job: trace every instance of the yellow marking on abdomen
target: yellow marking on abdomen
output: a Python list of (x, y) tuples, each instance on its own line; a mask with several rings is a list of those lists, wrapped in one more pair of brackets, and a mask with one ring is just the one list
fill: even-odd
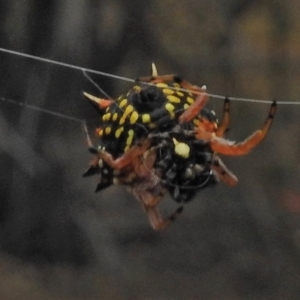
[(135, 124), (138, 119), (139, 115), (135, 110), (131, 115), (130, 118), (130, 124)]
[(173, 90), (166, 88), (164, 90), (163, 88), (163, 93), (167, 95), (171, 95), (174, 94), (174, 90)]
[(173, 104), (169, 103), (167, 103), (166, 102), (165, 107), (168, 112), (173, 112), (175, 108)]
[(166, 88), (169, 86), (165, 83), (158, 83), (155, 85), (159, 88)]
[(124, 99), (120, 102), (119, 107), (122, 108), (127, 105), (127, 101), (128, 102), (126, 98)]
[(174, 111), (175, 108), (173, 104), (169, 103), (166, 103), (165, 106), (165, 108), (168, 112), (172, 120), (173, 119), (174, 119), (175, 116)]
[(193, 100), (195, 99), (191, 97), (187, 97), (187, 101), (189, 104), (193, 104), (195, 100)]
[(112, 117), (112, 120), (115, 121), (118, 119), (118, 113), (114, 113)]
[(138, 92), (142, 89), (141, 88), (140, 86), (134, 86), (133, 89)]
[(191, 106), (189, 104), (185, 103), (183, 107), (184, 107), (184, 110), (186, 110)]
[(171, 103), (180, 103), (181, 101), (181, 99), (177, 97), (172, 95), (168, 95), (167, 98)]
[(121, 134), (124, 130), (124, 129), (123, 125), (122, 127), (119, 127), (115, 132), (115, 137), (118, 138), (119, 138)]
[(142, 117), (142, 122), (145, 124), (150, 122), (151, 120), (151, 118), (149, 114), (143, 114)]
[(109, 135), (111, 133), (112, 129), (111, 127), (106, 127), (105, 130), (105, 134)]
[(126, 142), (126, 146), (124, 150), (126, 152), (130, 147), (132, 143), (134, 136), (134, 130), (130, 129), (129, 131), (128, 129), (128, 136)]
[(180, 91), (176, 91), (176, 93), (179, 97), (183, 97), (184, 95), (184, 93)]
[(112, 115), (110, 112), (105, 113), (102, 117), (102, 120), (105, 121), (109, 121)]
[(153, 129), (157, 127), (158, 126), (154, 123), (150, 123), (147, 127), (151, 129)]
[(124, 124), (127, 117), (134, 109), (132, 105), (128, 105), (125, 110), (122, 117), (121, 118), (119, 122), (120, 125)]
[(193, 120), (195, 121), (193, 121), (196, 126), (198, 126), (200, 124), (200, 120), (196, 119)]

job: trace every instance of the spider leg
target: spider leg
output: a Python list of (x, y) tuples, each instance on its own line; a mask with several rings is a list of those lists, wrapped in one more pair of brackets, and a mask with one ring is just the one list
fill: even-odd
[(208, 95), (204, 92), (197, 96), (194, 102), (189, 107), (189, 108), (184, 111), (179, 118), (179, 123), (185, 123), (189, 122), (197, 116), (201, 110), (206, 104), (208, 99)]
[(135, 172), (138, 176), (137, 181), (131, 184), (133, 194), (142, 204), (146, 213), (147, 213), (152, 228), (156, 230), (160, 230), (166, 227), (179, 216), (183, 209), (182, 207), (178, 208), (172, 215), (167, 218), (163, 218), (157, 208), (157, 206), (165, 194), (167, 190), (166, 189), (153, 169), (156, 157), (156, 153), (157, 147), (152, 147), (142, 155), (138, 156), (133, 163)]
[(151, 225), (154, 230), (161, 230), (165, 228), (172, 222), (175, 220), (176, 220), (183, 210), (183, 208), (182, 206), (177, 209), (174, 213), (167, 218), (164, 219), (159, 212), (156, 207), (148, 206), (149, 207), (145, 207), (145, 209), (148, 215), (149, 220)]
[(237, 184), (238, 180), (236, 176), (230, 171), (228, 169), (219, 157), (215, 156), (212, 165), (212, 170), (216, 173), (218, 178), (228, 185), (233, 186), (236, 184)]
[(146, 176), (135, 183), (131, 184), (133, 194), (142, 204), (146, 213), (147, 213), (152, 228), (156, 230), (160, 230), (168, 226), (170, 222), (176, 219), (180, 212), (178, 211), (172, 214), (169, 218), (165, 219), (163, 218), (157, 208), (157, 206), (161, 200), (166, 191), (164, 187), (158, 182), (150, 177), (156, 176), (148, 170), (149, 174), (150, 175)]
[(159, 230), (163, 229), (169, 225), (172, 221), (176, 220), (182, 211), (184, 207), (179, 207), (174, 213), (167, 218), (163, 218), (157, 208), (158, 203), (160, 202), (166, 190), (159, 184), (154, 188), (156, 192), (153, 192), (153, 189), (148, 191), (143, 184), (138, 184), (133, 187), (133, 193), (138, 200), (142, 202), (144, 209), (148, 216), (149, 221), (151, 225), (154, 230)]
[(276, 110), (276, 102), (274, 101), (271, 106), (268, 116), (262, 128), (262, 129), (256, 131), (244, 141), (236, 144), (225, 139), (216, 136), (216, 134), (208, 132), (199, 127), (195, 129), (195, 134), (196, 138), (201, 139), (207, 140), (212, 150), (220, 154), (233, 156), (244, 155), (246, 154), (261, 142), (265, 137), (271, 126)]
[(222, 121), (218, 127), (216, 131), (216, 136), (219, 137), (223, 137), (224, 134), (228, 128), (228, 127), (230, 120), (230, 100), (227, 98), (225, 98), (223, 110), (223, 117)]
[(144, 152), (143, 156), (141, 155), (136, 157), (136, 158), (133, 162), (133, 166), (136, 173), (139, 177), (148, 177), (150, 172), (153, 176), (155, 176), (153, 173), (153, 166), (155, 162), (156, 158), (156, 147), (153, 147), (151, 148), (145, 152)]
[(109, 165), (113, 168), (115, 169), (119, 169), (119, 170), (133, 163), (136, 158), (142, 155), (151, 144), (151, 140), (150, 139), (146, 139), (141, 145), (135, 145), (130, 148), (127, 152), (120, 157), (116, 159), (114, 159), (112, 155), (104, 150), (98, 150), (99, 156), (101, 158)]
[(246, 154), (252, 149), (260, 143), (265, 137), (271, 126), (276, 110), (276, 102), (274, 101), (271, 106), (268, 116), (262, 128), (262, 129), (256, 131), (244, 141), (240, 143), (234, 144), (223, 143), (224, 139), (212, 139), (210, 142), (211, 148), (216, 152), (220, 153), (220, 154), (236, 156), (237, 155), (242, 155)]
[(151, 82), (156, 83), (168, 81), (171, 81), (179, 83), (182, 81), (181, 78), (173, 74), (167, 74), (169, 75), (164, 75), (150, 76), (140, 77), (136, 78), (136, 81), (139, 82)]
[(187, 81), (182, 79), (181, 77), (173, 74), (168, 74), (170, 75), (162, 75), (152, 76), (140, 77), (136, 78), (136, 81), (139, 82), (150, 82), (155, 83), (166, 82), (171, 81), (179, 84), (181, 88), (189, 90), (191, 93), (192, 91), (199, 92), (204, 92), (206, 89), (207, 88), (203, 86), (202, 88), (196, 85), (193, 85)]

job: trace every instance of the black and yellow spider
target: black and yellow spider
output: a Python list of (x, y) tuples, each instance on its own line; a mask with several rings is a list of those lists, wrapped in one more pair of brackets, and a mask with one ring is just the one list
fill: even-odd
[(272, 104), (268, 117), (262, 129), (256, 131), (244, 141), (237, 144), (228, 140), (223, 137), (229, 123), (229, 100), (225, 98), (223, 119), (219, 125), (214, 113), (205, 106), (208, 99), (205, 85), (201, 88), (191, 84), (177, 76), (171, 75), (158, 76), (154, 64), (152, 76), (138, 78), (135, 85), (126, 94), (119, 97), (116, 101), (98, 98), (85, 93), (85, 95), (101, 114), (101, 127), (96, 130), (100, 141), (99, 147), (94, 148), (87, 133), (87, 138), (90, 150), (96, 157), (84, 176), (99, 174), (100, 178), (97, 191), (116, 183), (128, 185), (147, 213), (151, 224), (154, 229), (162, 229), (175, 219), (182, 210), (182, 205), (169, 218), (163, 218), (156, 207), (165, 194), (169, 192), (176, 202), (187, 202), (193, 198), (197, 190), (215, 183), (220, 180), (229, 185), (237, 184), (237, 177), (229, 171), (217, 155), (244, 155), (261, 142), (266, 135), (271, 125), (276, 109), (276, 102)]

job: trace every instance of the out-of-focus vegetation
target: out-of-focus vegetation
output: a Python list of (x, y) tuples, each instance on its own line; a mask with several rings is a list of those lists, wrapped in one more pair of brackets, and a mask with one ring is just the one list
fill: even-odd
[[(99, 194), (93, 194), (97, 180), (81, 178), (89, 160), (81, 124), (2, 102), (0, 106), (0, 226), (0, 293), (1, 299), (83, 299), (157, 299), (229, 299), (300, 299), (299, 238), (300, 220), (300, 106), (280, 106), (270, 133), (265, 141), (246, 157), (224, 158), (225, 164), (239, 177), (240, 183), (233, 189), (222, 184), (201, 192), (194, 201), (187, 205), (181, 218), (164, 232), (153, 232), (135, 199), (121, 187), (115, 187)], [(2, 47), (132, 78), (149, 73), (151, 61), (155, 62), (161, 74), (177, 73), (197, 85), (207, 84), (210, 93), (253, 98), (300, 101), (300, 42), (299, 1), (293, 0), (285, 1), (159, 0), (108, 0), (30, 1), (2, 0), (0, 15), (0, 47)], [(91, 121), (90, 127), (97, 126), (97, 115), (82, 96), (82, 90), (98, 95), (98, 90), (78, 71), (36, 61), (0, 52), (0, 96)], [(228, 138), (241, 140), (261, 126), (269, 109), (267, 104), (232, 102), (232, 122)], [(128, 88), (130, 84), (108, 78), (93, 75), (93, 79), (109, 94), (114, 97)], [(166, 197), (161, 209), (167, 214), (177, 205)], [(211, 99), (210, 105), (221, 115), (222, 101)]]

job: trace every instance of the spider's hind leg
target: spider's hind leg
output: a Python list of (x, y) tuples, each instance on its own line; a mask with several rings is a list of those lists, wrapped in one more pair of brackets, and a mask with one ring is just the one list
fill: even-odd
[(153, 168), (156, 158), (157, 146), (151, 148), (144, 153), (143, 157), (141, 156), (137, 157), (137, 158), (133, 164), (135, 172), (138, 176), (137, 181), (131, 184), (132, 191), (134, 195), (143, 205), (144, 209), (148, 216), (150, 224), (154, 230), (159, 230), (163, 229), (169, 225), (172, 221), (176, 220), (182, 211), (184, 207), (179, 207), (174, 213), (167, 218), (163, 218), (160, 213), (157, 207), (162, 198), (166, 194), (167, 190), (160, 178), (157, 174), (158, 171)]
[(145, 209), (148, 215), (149, 220), (151, 225), (154, 230), (160, 230), (166, 228), (169, 224), (177, 219), (183, 210), (183, 208), (182, 206), (177, 209), (174, 213), (167, 218), (163, 219), (161, 215), (156, 207), (152, 207), (150, 206), (146, 207), (145, 205)]

